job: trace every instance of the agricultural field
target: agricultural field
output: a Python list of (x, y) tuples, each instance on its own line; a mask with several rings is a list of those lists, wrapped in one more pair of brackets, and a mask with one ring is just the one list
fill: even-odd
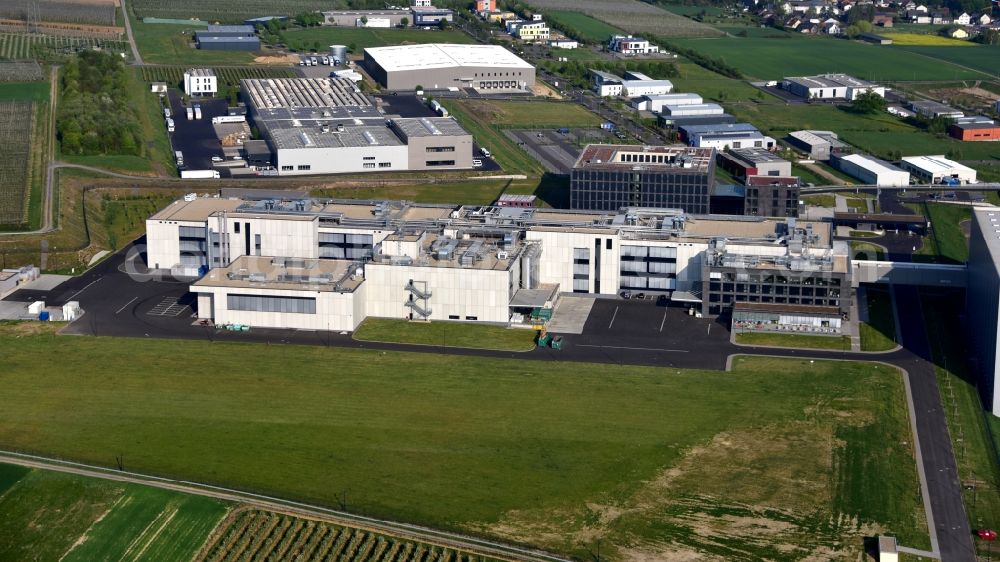
[(0, 5), (0, 19), (24, 20), (31, 19), (33, 14), (38, 20), (46, 22), (60, 22), (64, 23), (114, 26), (116, 9), (114, 0), (4, 0)]
[(304, 29), (297, 29), (283, 32), (281, 36), (288, 48), (296, 51), (325, 50), (329, 44), (340, 44), (350, 46), (353, 54), (360, 54), (363, 48), (405, 44), (442, 43), (470, 43), (474, 42), (470, 36), (458, 30), (434, 30), (379, 28), (361, 28), (330, 26)]
[(304, 562), (334, 560), (345, 562), (496, 562), (490, 559), (447, 548), (400, 539), (360, 529), (353, 529), (289, 515), (248, 509), (235, 512), (214, 534), (214, 541), (204, 547), (193, 562), (221, 562), (283, 560), (293, 560)]
[(91, 37), (76, 37), (49, 35), (10, 33), (0, 33), (0, 59), (48, 59), (62, 55), (69, 54), (96, 47), (116, 53), (130, 53), (127, 42), (119, 39), (107, 39)]
[(35, 117), (36, 105), (29, 101), (20, 101), (0, 100), (0, 151), (4, 156), (0, 161), (0, 225), (17, 225), (27, 221), (28, 194), (30, 181), (32, 138), (33, 124)]
[(227, 511), (227, 505), (211, 499), (146, 487), (47, 471), (0, 465), (0, 560), (62, 560), (69, 562), (124, 559), (153, 562), (188, 562), (194, 557)]
[[(218, 78), (220, 87), (224, 85), (237, 85), (241, 79), (266, 78), (287, 78), (299, 76), (293, 67), (268, 66), (248, 66), (244, 67), (213, 67)], [(141, 79), (145, 82), (164, 82), (174, 86), (182, 84), (184, 72), (190, 67), (186, 66), (162, 65), (158, 66), (147, 65), (140, 68)]]
[[(337, 348), (145, 339), (57, 337), (54, 326), (15, 323), (0, 325), (0, 345), (5, 351), (4, 393), (0, 393), (0, 448), (29, 450), (107, 466), (121, 453), (129, 469), (339, 506), (362, 513), (528, 543), (583, 558), (597, 535), (609, 560), (663, 560), (667, 553), (687, 553), (689, 559), (858, 559), (864, 537), (887, 532), (918, 548), (928, 546), (900, 372), (877, 364), (739, 357), (728, 372), (478, 358)], [(753, 409), (729, 408), (732, 403), (753, 403)], [(150, 363), (172, 376), (151, 374)]]
[(722, 33), (712, 27), (637, 0), (620, 0), (613, 2), (602, 0), (530, 0), (530, 5), (545, 11), (561, 11), (582, 13), (620, 29), (633, 33), (650, 33), (670, 38), (718, 36)]
[(935, 45), (891, 46), (899, 50), (915, 54), (917, 60), (935, 60), (950, 63), (950, 67), (941, 68), (939, 79), (951, 79), (963, 77), (953, 69), (963, 67), (978, 70), (989, 75), (995, 80), (1000, 72), (1000, 46), (994, 45), (983, 45), (966, 41), (956, 41), (964, 45), (960, 47)]
[[(749, 77), (774, 80), (785, 77), (835, 72), (843, 72), (863, 79), (880, 81), (891, 80), (931, 80), (988, 78), (979, 71), (954, 65), (935, 64), (902, 48), (897, 49), (826, 37), (807, 37), (789, 33), (781, 38), (728, 36), (720, 38), (678, 39), (677, 44), (724, 61)], [(977, 49), (956, 49), (955, 52), (977, 52)]]
[(528, 101), (503, 101), (467, 100), (465, 103), (470, 110), (498, 126), (514, 128), (549, 128), (570, 127), (577, 128), (598, 127), (602, 121), (600, 117), (577, 104), (568, 102)]
[(40, 65), (34, 61), (27, 61), (5, 62), (0, 61), (0, 82), (32, 82), (45, 80), (45, 76)]
[(891, 39), (893, 47), (910, 46), (929, 46), (952, 47), (974, 47), (979, 44), (968, 41), (954, 39), (937, 35), (919, 33), (895, 32), (891, 30), (880, 30), (879, 33)]
[(235, 2), (228, 0), (130, 0), (129, 6), (137, 18), (151, 17), (185, 19), (196, 18), (207, 21), (227, 23), (241, 23), (245, 20), (263, 15), (293, 15), (307, 12), (347, 7), (343, 5), (338, 6), (329, 0), (282, 0), (277, 14), (276, 9), (277, 4), (272, 0), (242, 0)]
[(622, 30), (582, 13), (574, 11), (553, 11), (546, 13), (546, 18), (567, 29), (573, 30), (577, 39), (589, 42), (606, 44), (611, 36), (623, 34)]

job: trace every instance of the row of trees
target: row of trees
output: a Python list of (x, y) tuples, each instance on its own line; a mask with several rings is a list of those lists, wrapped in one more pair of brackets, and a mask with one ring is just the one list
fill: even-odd
[(62, 95), (57, 122), (59, 139), (63, 153), (82, 155), (111, 154), (141, 155), (143, 151), (141, 131), (134, 105), (129, 98), (128, 78), (123, 60), (113, 55), (94, 51), (85, 51), (67, 60), (61, 77)]

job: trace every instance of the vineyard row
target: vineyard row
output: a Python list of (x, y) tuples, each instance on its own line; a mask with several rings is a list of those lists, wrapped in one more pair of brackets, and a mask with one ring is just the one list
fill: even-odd
[(216, 539), (200, 555), (197, 562), (257, 562), (287, 560), (306, 562), (493, 562), (487, 558), (446, 548), (399, 539), (359, 529), (352, 529), (286, 515), (246, 509), (238, 514), (216, 535)]

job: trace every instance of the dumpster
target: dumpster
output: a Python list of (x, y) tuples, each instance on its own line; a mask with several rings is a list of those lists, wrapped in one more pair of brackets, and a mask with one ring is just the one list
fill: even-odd
[(554, 349), (558, 350), (562, 348), (563, 340), (562, 336), (557, 336), (552, 339), (551, 344), (551, 348)]
[(552, 336), (548, 334), (540, 334), (537, 341), (537, 347), (542, 348), (547, 347), (552, 339)]

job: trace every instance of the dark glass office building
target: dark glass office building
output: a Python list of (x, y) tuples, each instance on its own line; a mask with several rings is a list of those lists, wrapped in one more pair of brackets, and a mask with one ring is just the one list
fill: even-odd
[(709, 201), (714, 180), (715, 164), (714, 149), (670, 146), (589, 145), (577, 160), (571, 173), (570, 202), (571, 209), (609, 211), (616, 211), (623, 207), (668, 208), (682, 209), (689, 214), (709, 214)]

